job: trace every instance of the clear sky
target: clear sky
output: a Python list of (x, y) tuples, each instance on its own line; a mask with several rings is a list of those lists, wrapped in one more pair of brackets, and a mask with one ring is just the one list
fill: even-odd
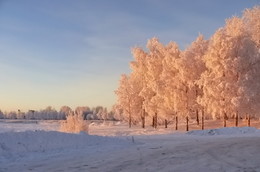
[(259, 0), (137, 0), (20, 0), (0, 0), (0, 107), (1, 111), (20, 109), (24, 111), (31, 109), (42, 109), (50, 105), (58, 110), (62, 105), (67, 105), (73, 108), (77, 106), (94, 106), (101, 105), (109, 108), (117, 101), (113, 91), (117, 88), (119, 78), (122, 73), (129, 73), (129, 63), (132, 59), (131, 48), (137, 46), (145, 47), (147, 40), (153, 37), (158, 37), (162, 43), (167, 43), (171, 40), (177, 42), (182, 49), (186, 48), (201, 32), (207, 39), (214, 33), (216, 29), (224, 25), (225, 19), (237, 15), (241, 16), (241, 11), (259, 4)]

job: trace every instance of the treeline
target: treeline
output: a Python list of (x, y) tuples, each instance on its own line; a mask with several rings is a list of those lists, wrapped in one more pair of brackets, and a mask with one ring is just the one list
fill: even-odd
[(209, 40), (205, 40), (203, 35), (199, 35), (197, 39), (185, 50), (180, 50), (177, 43), (173, 42), (163, 45), (156, 37), (147, 41), (147, 50), (137, 47), (132, 49), (134, 60), (130, 63), (131, 73), (127, 75), (123, 74), (120, 80), (118, 89), (115, 91), (118, 99), (116, 107), (116, 113), (120, 113), (123, 120), (128, 121), (129, 125), (141, 123), (143, 127), (148, 123), (155, 125), (173, 120), (177, 117), (180, 119), (195, 118), (202, 114), (209, 119), (224, 119), (250, 116), (255, 117), (260, 117), (260, 27), (260, 5), (253, 8), (245, 10), (242, 17), (233, 17), (226, 20), (226, 24), (215, 32)]
[(115, 115), (113, 111), (108, 111), (107, 108), (100, 106), (95, 107), (91, 108), (87, 106), (83, 106), (75, 108), (75, 110), (73, 110), (68, 106), (62, 106), (59, 111), (58, 111), (50, 106), (48, 106), (48, 107), (42, 110), (36, 111), (38, 110), (30, 110), (27, 112), (23, 112), (19, 110), (10, 112), (2, 112), (0, 109), (0, 119), (19, 119), (40, 120), (65, 120), (69, 114), (76, 114), (81, 116), (86, 120), (118, 120), (116, 115)]

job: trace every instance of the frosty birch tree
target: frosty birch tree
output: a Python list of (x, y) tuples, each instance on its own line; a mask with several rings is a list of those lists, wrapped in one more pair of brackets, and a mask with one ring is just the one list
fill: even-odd
[[(155, 37), (147, 42), (148, 53), (140, 48), (134, 48), (132, 52), (135, 60), (131, 64), (132, 71), (129, 79), (131, 87), (135, 92), (133, 95), (135, 102), (140, 102), (140, 106), (136, 106), (139, 111), (133, 114), (141, 117), (143, 128), (145, 123), (146, 112), (149, 112), (148, 117), (155, 117), (159, 119), (169, 118), (173, 115), (183, 117), (190, 115), (196, 111), (196, 117), (198, 122), (198, 109), (205, 109), (208, 115), (214, 119), (232, 117), (239, 112), (242, 115), (248, 114), (255, 115), (260, 113), (256, 111), (260, 108), (260, 50), (259, 45), (260, 35), (260, 7), (257, 6), (252, 9), (245, 10), (242, 17), (233, 17), (227, 20), (225, 26), (217, 30), (209, 41), (205, 40), (201, 34), (185, 51), (180, 51), (177, 44), (172, 42), (165, 46), (159, 42)], [(140, 114), (140, 109), (144, 110)]]
[(142, 101), (141, 103), (141, 98), (137, 95), (139, 94), (138, 90), (136, 86), (138, 83), (134, 82), (134, 78), (132, 78), (126, 75), (122, 75), (121, 77), (120, 84), (119, 88), (116, 91), (116, 93), (118, 97), (118, 104), (122, 109), (125, 114), (128, 114), (128, 117), (129, 127), (131, 127), (133, 122), (135, 123), (138, 121), (137, 118), (138, 117), (136, 114), (140, 113), (140, 108)]
[(181, 52), (179, 49), (178, 45), (174, 42), (170, 42), (166, 47), (166, 53), (162, 63), (163, 63), (163, 68), (161, 78), (162, 81), (164, 81), (163, 85), (164, 85), (161, 92), (161, 97), (163, 97), (163, 105), (160, 109), (165, 116), (170, 118), (177, 114), (179, 107), (178, 109), (178, 104), (177, 95), (176, 97), (177, 92), (176, 85), (178, 84), (177, 77), (179, 71), (176, 65), (176, 60), (181, 57), (180, 56)]
[(185, 90), (186, 94), (185, 98), (187, 109), (187, 114), (188, 112), (190, 117), (195, 111), (196, 113), (197, 123), (199, 123), (198, 114), (198, 110), (201, 109), (201, 108), (197, 102), (197, 98), (202, 92), (202, 88), (199, 88), (197, 82), (200, 78), (201, 74), (206, 70), (205, 64), (202, 59), (207, 49), (208, 45), (208, 41), (204, 40), (203, 35), (200, 34), (196, 40), (183, 52), (181, 58), (178, 59), (179, 72), (179, 76), (182, 82), (186, 88), (188, 90)]
[[(204, 59), (208, 70), (202, 74), (200, 82), (204, 89), (204, 95), (199, 103), (206, 107), (207, 111), (213, 115), (213, 118), (218, 118), (222, 117), (226, 118), (226, 114), (231, 118), (238, 111), (245, 113), (246, 107), (249, 107), (250, 96), (249, 91), (250, 91), (249, 86), (244, 84), (250, 81), (247, 79), (252, 77), (253, 72), (258, 69), (252, 66), (252, 62), (259, 58), (259, 54), (256, 48), (250, 39), (244, 28), (245, 28), (241, 19), (237, 17), (232, 18), (227, 20), (225, 27), (218, 30), (214, 35), (211, 40), (208, 51)], [(260, 84), (256, 83), (250, 82), (252, 88)]]
[(148, 113), (152, 115), (152, 119), (154, 127), (156, 128), (158, 119), (158, 107), (159, 107), (161, 103), (161, 99), (159, 93), (160, 88), (161, 90), (162, 82), (160, 78), (163, 68), (162, 63), (164, 56), (164, 47), (159, 41), (157, 38), (153, 38), (149, 40), (147, 44), (147, 49), (148, 47), (149, 51), (147, 58), (147, 69), (148, 67), (147, 74), (148, 81), (147, 83), (147, 87), (145, 87), (141, 93), (141, 94), (147, 101), (145, 101), (145, 105), (148, 112)]
[(254, 41), (258, 48), (260, 48), (260, 6), (256, 6), (251, 9), (247, 9), (244, 11), (242, 19), (245, 24), (246, 29), (249, 33), (249, 36), (250, 34), (252, 40)]
[(140, 97), (141, 99), (141, 112), (137, 114), (140, 114), (142, 125), (143, 128), (145, 128), (145, 120), (147, 115), (146, 110), (147, 99), (143, 96), (142, 97), (142, 93), (143, 91), (148, 89), (146, 89), (148, 81), (147, 80), (147, 70), (148, 72), (147, 65), (147, 53), (142, 50), (142, 49), (137, 47), (132, 49), (132, 52), (134, 59), (135, 60), (130, 63), (131, 70), (132, 68), (132, 72), (131, 74), (133, 78), (135, 78), (136, 81), (139, 82), (139, 86), (137, 92), (139, 92), (138, 97), (138, 101)]

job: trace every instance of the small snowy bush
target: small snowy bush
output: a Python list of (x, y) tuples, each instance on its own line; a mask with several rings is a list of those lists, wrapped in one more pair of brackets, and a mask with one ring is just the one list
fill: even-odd
[(88, 125), (86, 121), (84, 120), (82, 115), (78, 115), (76, 114), (70, 113), (67, 117), (66, 121), (62, 123), (61, 122), (60, 131), (64, 132), (73, 133), (77, 133), (84, 132), (88, 133)]

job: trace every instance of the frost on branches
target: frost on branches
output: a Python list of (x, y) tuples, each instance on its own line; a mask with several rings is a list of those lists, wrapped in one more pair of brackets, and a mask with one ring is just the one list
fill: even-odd
[(180, 50), (174, 41), (164, 46), (156, 37), (148, 40), (146, 51), (139, 47), (132, 49), (134, 60), (130, 65), (132, 70), (129, 75), (122, 75), (119, 86), (116, 92), (118, 99), (117, 105), (122, 111), (125, 120), (129, 121), (129, 126), (142, 122), (150, 123), (151, 121), (161, 123), (167, 120), (172, 120), (177, 116), (181, 118), (188, 116), (192, 118), (198, 117), (199, 112), (205, 111), (205, 117), (214, 119), (225, 118), (232, 118), (238, 114), (242, 117), (249, 115), (259, 117), (260, 101), (260, 6), (257, 6), (252, 9), (245, 10), (242, 17), (233, 17), (226, 20), (225, 26), (217, 30), (209, 40), (205, 40), (201, 34), (186, 50)]
[(67, 117), (65, 122), (61, 123), (60, 130), (60, 131), (70, 133), (77, 133), (84, 132), (88, 133), (88, 125), (86, 121), (84, 120), (82, 115), (75, 114), (73, 113), (69, 113), (69, 115)]

